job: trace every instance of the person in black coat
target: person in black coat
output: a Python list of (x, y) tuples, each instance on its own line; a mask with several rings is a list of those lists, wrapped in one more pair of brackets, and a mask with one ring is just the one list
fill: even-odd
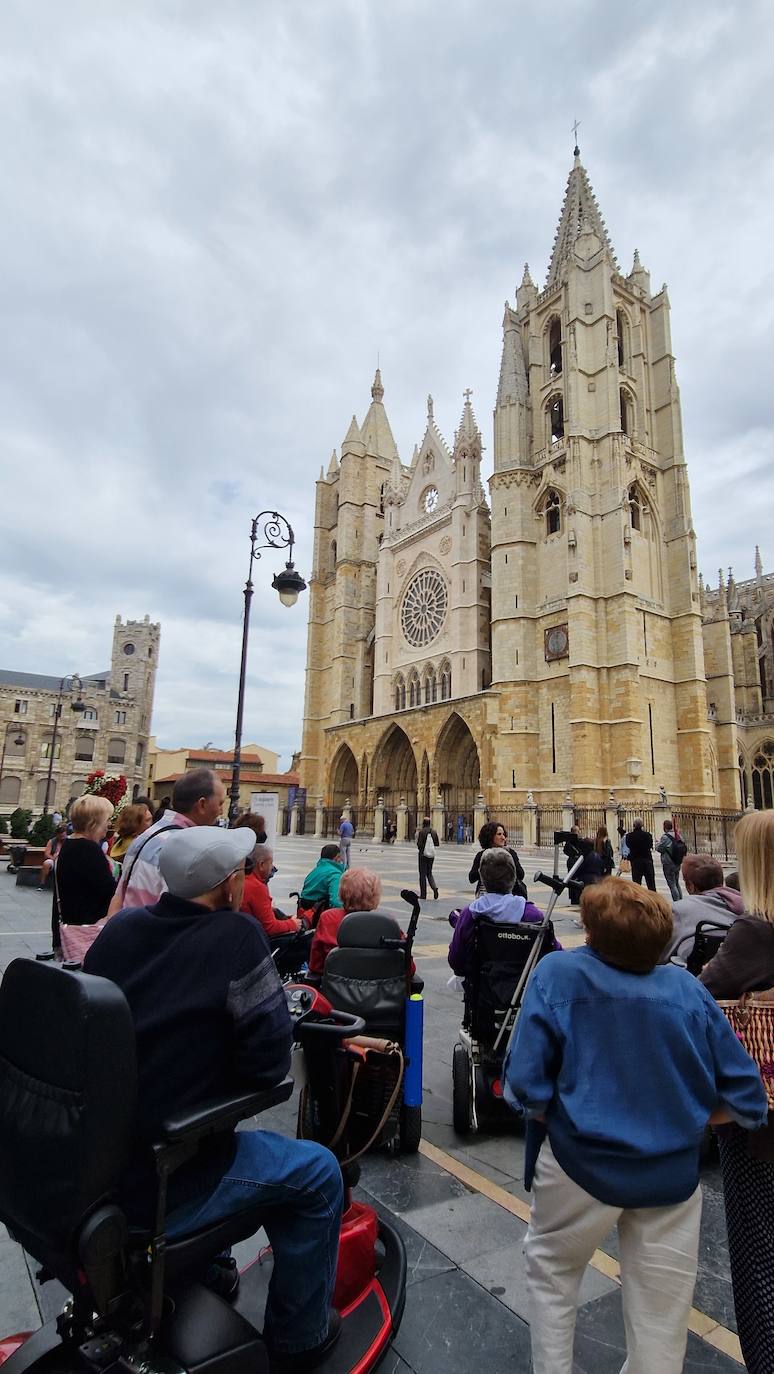
[(642, 818), (634, 818), (632, 830), (626, 835), (626, 841), (629, 851), (632, 873), (632, 881), (641, 884), (644, 878), (648, 888), (652, 891), (656, 891), (656, 886), (653, 861), (653, 839), (652, 834), (644, 829)]
[(433, 875), (433, 868), (434, 858), (439, 846), (439, 839), (436, 831), (432, 828), (430, 818), (426, 816), (416, 834), (416, 841), (418, 852), (418, 863), (420, 894), (420, 899), (426, 899), (428, 883), (433, 891), (434, 898), (438, 899), (439, 891)]
[(524, 871), (516, 851), (507, 844), (507, 829), (500, 823), (489, 821), (481, 827), (478, 838), (481, 848), (475, 855), (469, 874), (469, 881), (476, 884), (476, 896), (482, 889), (480, 874), (480, 866), (482, 855), (487, 849), (504, 847), (508, 850), (514, 862), (516, 873), (512, 893), (527, 899), (528, 893), (524, 880)]
[(101, 847), (114, 809), (113, 804), (105, 798), (89, 794), (76, 799), (70, 810), (73, 832), (60, 849), (55, 866), (55, 890), (52, 917), (52, 939), (55, 950), (60, 946), (59, 922), (74, 925), (91, 925), (105, 918), (116, 887), (111, 864)]

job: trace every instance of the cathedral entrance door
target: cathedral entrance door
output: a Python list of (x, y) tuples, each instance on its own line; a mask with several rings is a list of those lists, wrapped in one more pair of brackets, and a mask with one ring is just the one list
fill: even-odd
[(417, 803), (417, 768), (415, 756), (410, 742), (404, 730), (393, 723), (384, 734), (377, 747), (371, 770), (374, 786), (375, 795), (382, 798), (386, 815), (392, 821), (396, 817), (398, 805), (404, 800), (408, 808), (408, 837), (413, 838), (416, 823)]
[(329, 776), (329, 798), (336, 815), (337, 824), (343, 808), (348, 800), (354, 809), (359, 801), (359, 772), (355, 757), (348, 745), (342, 743), (334, 757)]
[(474, 814), (476, 799), (480, 789), (480, 764), (477, 746), (468, 724), (454, 711), (442, 727), (436, 744), (435, 767), (439, 791), (443, 800), (445, 840), (456, 839), (460, 830), (465, 841), (473, 838)]

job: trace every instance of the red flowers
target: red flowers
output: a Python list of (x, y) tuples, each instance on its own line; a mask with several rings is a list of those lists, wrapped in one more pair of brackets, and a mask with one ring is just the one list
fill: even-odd
[(104, 770), (98, 769), (89, 774), (86, 781), (85, 792), (105, 797), (116, 808), (126, 793), (128, 784), (125, 775), (105, 775)]

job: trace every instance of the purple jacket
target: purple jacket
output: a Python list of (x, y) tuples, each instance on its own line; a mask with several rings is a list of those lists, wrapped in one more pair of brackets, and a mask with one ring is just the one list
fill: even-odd
[[(484, 892), (460, 912), (456, 922), (447, 960), (456, 975), (465, 975), (469, 968), (473, 947), (475, 923), (477, 918), (483, 917), (492, 922), (515, 925), (521, 921), (535, 923), (544, 920), (544, 913), (532, 903), (517, 895), (488, 893)], [(561, 948), (555, 940), (554, 949)]]

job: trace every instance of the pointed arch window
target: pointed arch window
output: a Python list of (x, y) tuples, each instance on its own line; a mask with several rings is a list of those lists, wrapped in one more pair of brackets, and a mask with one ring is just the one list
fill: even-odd
[(433, 674), (431, 680), (431, 699), (434, 704), (437, 700), (437, 689), (438, 685), (436, 676), (437, 675)]
[(767, 739), (753, 758), (752, 778), (753, 794), (753, 799), (756, 809), (772, 809), (774, 805), (774, 741)]
[(551, 319), (548, 329), (549, 377), (553, 378), (562, 374), (563, 368), (561, 333), (561, 322), (556, 316)]
[(542, 503), (541, 512), (545, 520), (545, 528), (546, 536), (550, 536), (561, 532), (562, 522), (562, 510), (561, 497), (555, 489), (548, 489)]
[(634, 410), (632, 398), (625, 388), (619, 388), (620, 424), (621, 429), (624, 435), (631, 437), (633, 432), (634, 418)]
[(451, 696), (451, 668), (447, 661), (442, 664), (440, 673), (441, 695), (441, 700), (448, 700)]
[(395, 688), (395, 708), (397, 712), (406, 708), (406, 688), (404, 679), (400, 676), (396, 679)]
[(616, 336), (618, 368), (624, 370), (628, 370), (630, 353), (629, 346), (629, 325), (627, 316), (623, 309), (619, 308), (616, 311)]
[(547, 412), (549, 440), (551, 444), (559, 443), (564, 439), (565, 431), (565, 423), (563, 399), (560, 395), (556, 395), (548, 401)]
[(644, 517), (648, 509), (638, 484), (634, 483), (629, 487), (627, 498), (629, 508), (631, 528), (639, 532), (643, 532)]

